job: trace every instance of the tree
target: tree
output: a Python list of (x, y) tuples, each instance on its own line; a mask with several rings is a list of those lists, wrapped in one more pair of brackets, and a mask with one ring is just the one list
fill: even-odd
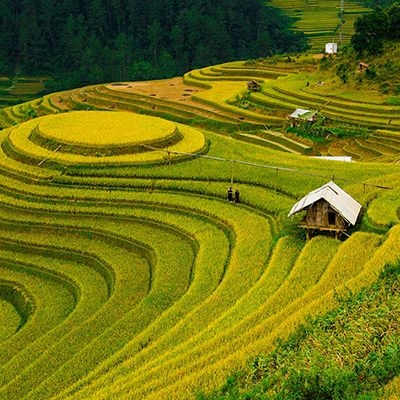
[(157, 60), (161, 39), (161, 26), (159, 22), (157, 21), (153, 21), (148, 30), (148, 36), (149, 48), (152, 55), (154, 65), (157, 65)]
[(171, 77), (172, 76), (178, 75), (178, 72), (176, 62), (169, 52), (168, 52), (164, 50), (160, 55), (158, 61), (158, 65), (156, 69), (155, 68), (156, 76), (156, 77), (163, 78)]
[(351, 39), (351, 43), (356, 52), (360, 55), (364, 53), (375, 54), (381, 53), (383, 49), (383, 40), (387, 35), (387, 31), (389, 24), (387, 15), (382, 7), (376, 7), (372, 13), (368, 13), (357, 19), (354, 25), (355, 33)]
[(130, 45), (128, 37), (124, 33), (120, 33), (117, 37), (115, 41), (115, 57), (119, 74), (120, 80), (126, 80), (127, 74), (127, 68), (130, 63), (131, 53)]
[(16, 46), (11, 46), (11, 44), (17, 42), (17, 34), (15, 17), (14, 17), (12, 5), (9, 0), (0, 0), (0, 44), (1, 42), (0, 51), (0, 61), (1, 71), (5, 71), (2, 73), (11, 74), (17, 64), (17, 57)]
[[(60, 80), (60, 87), (65, 88), (69, 84), (77, 85), (103, 79), (108, 81), (126, 79), (132, 72), (139, 77), (166, 77), (182, 73), (194, 67), (237, 59), (255, 58), (277, 52), (300, 49), (305, 44), (305, 39), (288, 30), (289, 20), (274, 8), (265, 5), (263, 0), (193, 0), (184, 2), (177, 0), (89, 0), (84, 2), (80, 0), (0, 0), (0, 59), (1, 73), (12, 73), (17, 70), (33, 74), (49, 74)], [(393, 27), (397, 22), (395, 11), (392, 17)]]
[(397, 40), (400, 39), (400, 3), (396, 3), (389, 8), (387, 12), (388, 18), (388, 31), (387, 31), (389, 38)]
[(148, 80), (153, 78), (153, 68), (151, 64), (149, 62), (145, 61), (136, 61), (131, 65), (130, 74), (130, 78), (133, 80)]
[(89, 32), (98, 35), (99, 39), (104, 40), (107, 29), (106, 11), (102, 0), (91, 0), (88, 14), (87, 21)]

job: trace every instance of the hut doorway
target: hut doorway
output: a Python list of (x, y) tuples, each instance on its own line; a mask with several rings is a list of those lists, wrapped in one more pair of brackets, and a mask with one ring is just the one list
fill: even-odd
[(334, 233), (337, 238), (351, 225), (355, 225), (361, 209), (361, 205), (331, 180), (329, 183), (311, 192), (295, 204), (290, 211), (289, 216), (293, 215), (304, 210), (308, 211), (300, 223), (300, 226), (305, 228), (308, 232), (307, 236), (314, 231), (329, 231)]
[(331, 210), (328, 213), (328, 225), (330, 225), (335, 226), (336, 224), (336, 213)]

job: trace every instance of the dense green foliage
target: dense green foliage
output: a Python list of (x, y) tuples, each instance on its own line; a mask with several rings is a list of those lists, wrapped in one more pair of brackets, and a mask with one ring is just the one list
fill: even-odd
[(62, 87), (78, 86), (90, 83), (121, 80), (136, 80), (174, 76), (192, 68), (234, 59), (250, 58), (304, 48), (304, 40), (302, 35), (288, 31), (289, 20), (272, 7), (266, 7), (261, 0), (246, 1), (234, 0), (214, 2), (207, 0), (192, 1), (182, 6), (182, 2), (175, 0), (128, 1), (120, 0), (109, 1), (93, 0), (83, 3), (77, 0), (0, 0), (0, 31), (0, 72), (12, 74), (18, 69), (27, 74), (51, 74)]
[(363, 0), (363, 2), (366, 6), (370, 7), (381, 6), (385, 7), (390, 5), (396, 2), (398, 0)]
[(349, 296), (341, 300), (339, 307), (323, 317), (319, 317), (303, 326), (284, 343), (280, 343), (274, 351), (264, 356), (260, 356), (254, 360), (247, 375), (238, 375), (229, 379), (222, 389), (208, 396), (198, 395), (202, 399), (285, 399), (289, 400), (312, 399), (371, 399), (380, 398), (382, 388), (400, 372), (399, 329), (398, 325), (400, 298), (400, 265), (393, 267), (387, 267), (376, 284), (362, 291), (356, 296)]
[[(391, 41), (384, 44), (382, 53), (375, 55), (365, 54), (363, 60), (369, 64), (369, 68), (363, 72), (358, 70), (357, 66), (360, 59), (353, 50), (339, 58), (341, 59), (337, 70), (337, 74), (343, 82), (348, 80), (352, 84), (364, 89), (377, 89), (382, 93), (392, 95), (384, 101), (388, 106), (395, 106), (399, 104), (400, 100), (398, 96), (400, 93), (400, 77), (398, 73), (400, 66), (400, 42), (395, 42)], [(382, 42), (378, 42), (376, 46), (379, 46)]]
[(387, 8), (377, 7), (370, 13), (364, 15), (357, 20), (354, 25), (355, 33), (351, 41), (354, 48), (358, 54), (368, 53), (371, 54), (380, 54), (383, 50), (384, 42), (390, 40), (400, 40), (400, 3), (397, 2)]

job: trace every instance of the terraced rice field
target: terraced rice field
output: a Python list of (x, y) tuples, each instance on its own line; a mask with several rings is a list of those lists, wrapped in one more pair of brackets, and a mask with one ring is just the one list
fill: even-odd
[(0, 108), (28, 101), (37, 97), (39, 93), (45, 89), (44, 83), (47, 78), (43, 77), (20, 77), (13, 80), (6, 77), (0, 77)]
[[(182, 78), (161, 81), (97, 85), (49, 95), (36, 100), (0, 110), (0, 127), (10, 127), (27, 119), (27, 111), (32, 109), (36, 116), (61, 113), (72, 110), (93, 110), (126, 111), (160, 117), (178, 123), (216, 131), (240, 140), (257, 144), (273, 149), (298, 154), (349, 156), (358, 161), (369, 161), (398, 162), (400, 146), (400, 107), (386, 104), (382, 96), (372, 96), (368, 103), (366, 94), (361, 95), (356, 91), (341, 94), (324, 85), (318, 72), (318, 61), (310, 57), (301, 57), (295, 62), (259, 63), (252, 64), (236, 62), (219, 65), (189, 72)], [(338, 140), (319, 145), (281, 132), (288, 125), (287, 116), (297, 108), (317, 110), (334, 123), (343, 124), (351, 128), (368, 130), (368, 136)], [(246, 93), (247, 81), (256, 79), (261, 85), (261, 92)]]
[[(167, 154), (151, 151), (155, 149), (168, 149), (172, 152), (198, 153), (202, 151), (206, 145), (204, 137), (198, 130), (157, 118), (130, 113), (97, 111), (78, 111), (59, 115), (43, 117), (26, 122), (15, 128), (5, 129), (6, 139), (3, 144), (3, 150), (9, 154), (13, 154), (24, 162), (39, 166), (45, 162), (72, 165), (72, 164), (105, 163), (113, 164), (143, 162), (154, 162), (162, 160)], [(177, 157), (174, 153), (171, 158)]]
[[(340, 0), (335, 1), (329, 0), (271, 0), (271, 4), (276, 7), (280, 8), (289, 16), (297, 20), (293, 25), (294, 29), (304, 33), (309, 37), (312, 48), (318, 49), (324, 52), (326, 43), (333, 42), (339, 43), (340, 7)], [(342, 30), (342, 44), (348, 43), (353, 33), (353, 26), (356, 19), (364, 13), (370, 10), (363, 6), (361, 1), (344, 1), (344, 22)]]
[[(243, 96), (243, 83), (242, 92), (238, 90), (234, 91), (234, 86), (226, 81), (232, 74), (237, 79), (246, 72), (246, 79), (256, 79), (262, 84), (260, 92), (254, 92), (250, 94), (246, 101), (256, 112), (236, 108), (240, 114), (252, 116), (256, 114), (265, 118), (265, 124), (273, 128), (279, 118), (282, 125), (287, 125), (286, 117), (297, 108), (316, 110), (332, 121), (354, 127), (362, 127), (372, 132), (368, 137), (342, 140), (336, 140), (323, 146), (315, 146), (322, 155), (351, 156), (354, 160), (395, 162), (399, 161), (400, 119), (400, 107), (388, 105), (383, 102), (373, 101), (367, 102), (366, 96), (361, 100), (329, 93), (329, 89), (321, 85), (320, 77), (316, 72), (317, 64), (313, 64), (309, 58), (302, 65), (297, 63), (293, 66), (288, 63), (246, 65), (238, 63), (232, 63), (192, 72), (185, 76), (185, 82), (195, 85), (209, 85), (210, 89), (191, 96), (198, 101), (217, 104), (226, 109), (234, 110), (235, 96)], [(229, 93), (229, 97), (224, 97), (222, 93)], [(286, 139), (286, 147), (291, 147)]]
[[(154, 100), (159, 115), (171, 113), (168, 121), (128, 113), (83, 111), (44, 117), (7, 128), (0, 132), (0, 316), (8, 322), (0, 328), (0, 398), (5, 400), (40, 399), (191, 399), (197, 389), (209, 390), (221, 384), (234, 369), (244, 367), (249, 359), (272, 348), (277, 338), (286, 338), (308, 315), (318, 315), (335, 306), (338, 292), (356, 290), (372, 283), (385, 265), (400, 258), (399, 192), (365, 187), (363, 182), (396, 186), (400, 183), (399, 166), (383, 163), (335, 163), (275, 150), (258, 142), (180, 125), (174, 113), (182, 112), (183, 122), (193, 118), (195, 106), (191, 102), (179, 109), (171, 99)], [(295, 219), (285, 217), (296, 200), (325, 181), (332, 175), (361, 183), (337, 182), (366, 207), (363, 222), (348, 240), (342, 242), (329, 237), (316, 237), (306, 242), (298, 232)], [(147, 97), (108, 85), (87, 88), (47, 97), (34, 104), (57, 111), (58, 104), (84, 104), (88, 107), (136, 108), (151, 113), (150, 101)], [(199, 113), (210, 112), (210, 118), (233, 118), (227, 123), (241, 124), (235, 116), (235, 106), (214, 98), (210, 91), (197, 91)], [(156, 143), (175, 136), (177, 131), (183, 131), (179, 141), (189, 154), (182, 159), (165, 158), (174, 145), (157, 148)], [(195, 156), (197, 151), (203, 151), (208, 156), (268, 165), (273, 168), (259, 168)], [(226, 202), (225, 193), (232, 181), (241, 194), (241, 204)], [(129, 147), (123, 161), (113, 158), (121, 155), (102, 154), (104, 143), (117, 149)], [(209, 145), (196, 147), (194, 139), (184, 143), (186, 129)], [(247, 123), (257, 125), (262, 116), (243, 110)], [(279, 171), (279, 167), (297, 169), (308, 175)], [(150, 126), (138, 136), (134, 134), (142, 123)], [(110, 135), (98, 137), (105, 125)], [(135, 153), (144, 142), (151, 147)], [(98, 155), (87, 154), (87, 150), (98, 149)], [(223, 111), (212, 114), (209, 106)]]

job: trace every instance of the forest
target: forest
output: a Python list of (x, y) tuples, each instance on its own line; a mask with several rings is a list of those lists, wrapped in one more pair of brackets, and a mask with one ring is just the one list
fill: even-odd
[(277, 53), (299, 51), (307, 48), (304, 35), (289, 31), (291, 21), (278, 10), (267, 5), (261, 0), (222, 0), (217, 2), (209, 0), (180, 1), (176, 0), (92, 0), (83, 2), (79, 0), (0, 0), (0, 71), (0, 75), (26, 74), (51, 76), (57, 84), (50, 89), (61, 89), (99, 82), (164, 78), (182, 74), (190, 69), (232, 60), (262, 57)]
[(376, 6), (372, 12), (365, 15), (358, 19), (354, 25), (355, 33), (352, 38), (351, 42), (354, 49), (359, 55), (366, 53), (375, 55), (383, 52), (384, 48), (384, 43), (388, 41), (400, 41), (400, 3), (397, 2), (386, 8), (382, 8), (381, 6)]

